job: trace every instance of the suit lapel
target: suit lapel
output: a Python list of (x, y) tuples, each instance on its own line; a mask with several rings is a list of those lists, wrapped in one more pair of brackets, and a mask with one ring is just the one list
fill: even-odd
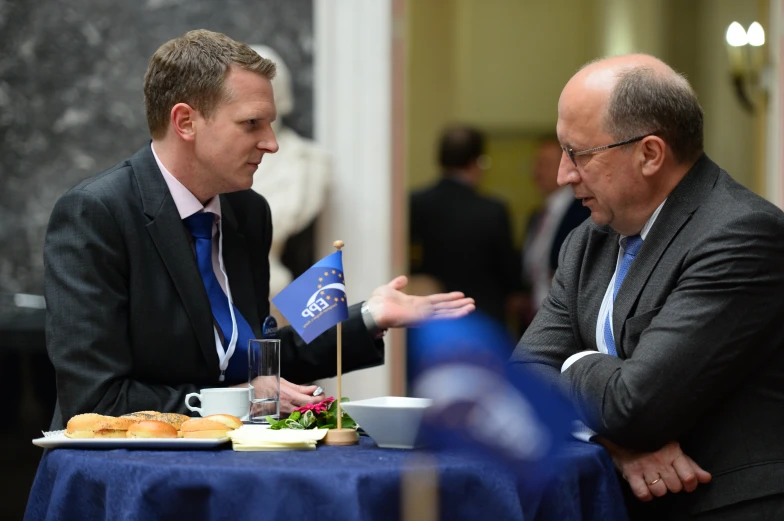
[(222, 230), (223, 234), (223, 258), (230, 284), (232, 299), (234, 303), (253, 330), (256, 336), (260, 337), (261, 330), (254, 292), (254, 287), (245, 238), (239, 231), (237, 221), (228, 199), (221, 195), (221, 211), (223, 218)]
[(139, 186), (144, 212), (150, 220), (146, 227), (161, 257), (181, 300), (192, 325), (208, 366), (214, 367), (217, 372), (219, 363), (214, 338), (212, 313), (206, 291), (199, 272), (187, 232), (180, 218), (178, 211), (149, 146), (147, 146), (131, 158), (132, 167)]
[(627, 358), (622, 342), (624, 325), (648, 280), (665, 251), (703, 201), (710, 189), (715, 184), (719, 170), (718, 166), (704, 155), (700, 159), (669, 196), (654, 224), (648, 233), (617, 294), (613, 307), (613, 332), (619, 357)]
[(587, 244), (584, 261), (581, 268), (577, 307), (580, 311), (578, 315), (580, 321), (579, 330), (586, 333), (584, 339), (593, 349), (598, 349), (595, 339), (597, 319), (606, 290), (614, 272), (619, 248), (618, 241), (618, 233), (607, 227), (598, 227), (591, 223), (593, 229)]

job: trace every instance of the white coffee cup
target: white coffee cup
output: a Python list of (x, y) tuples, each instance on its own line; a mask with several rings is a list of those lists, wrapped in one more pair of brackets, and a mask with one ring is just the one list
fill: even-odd
[[(185, 406), (190, 410), (199, 413), (202, 417), (214, 414), (229, 414), (237, 417), (241, 419), (246, 419), (249, 413), (250, 401), (249, 390), (246, 388), (208, 388), (201, 389), (199, 393), (190, 393), (185, 396)], [(190, 404), (191, 398), (197, 397), (201, 403), (201, 407), (195, 407)]]

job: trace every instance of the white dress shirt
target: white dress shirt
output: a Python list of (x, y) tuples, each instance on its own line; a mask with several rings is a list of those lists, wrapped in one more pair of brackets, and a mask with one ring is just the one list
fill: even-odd
[[(229, 283), (222, 256), (222, 226), (220, 196), (215, 196), (204, 205), (178, 180), (173, 176), (163, 164), (151, 144), (152, 153), (168, 187), (181, 219), (184, 219), (200, 212), (210, 212), (214, 214), (212, 234), (212, 260), (213, 270), (220, 285), (229, 301), (229, 308), (232, 320), (232, 329), (231, 336), (225, 339), (229, 345), (224, 349), (218, 330), (214, 326), (214, 334), (221, 372), (220, 381), (224, 380), (224, 373), (235, 350), (238, 336), (238, 329), (231, 296)], [(217, 236), (219, 240), (214, 240)]]

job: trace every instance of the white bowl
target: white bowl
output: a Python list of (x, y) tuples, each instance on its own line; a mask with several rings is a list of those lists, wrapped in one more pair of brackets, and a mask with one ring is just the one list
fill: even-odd
[(348, 402), (341, 404), (342, 408), (353, 418), (376, 443), (379, 447), (390, 448), (414, 448), (421, 419), (426, 409), (432, 404), (432, 400), (424, 398), (418, 398), (387, 396), (375, 398)]

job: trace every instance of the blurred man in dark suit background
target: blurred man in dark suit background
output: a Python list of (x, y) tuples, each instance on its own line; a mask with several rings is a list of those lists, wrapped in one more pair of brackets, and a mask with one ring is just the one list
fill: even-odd
[(556, 137), (546, 137), (541, 140), (537, 149), (532, 170), (532, 176), (544, 200), (543, 204), (530, 218), (527, 224), (523, 250), (523, 262), (522, 266), (523, 282), (528, 291), (524, 309), (524, 326), (528, 325), (549, 292), (552, 278), (558, 265), (558, 255), (567, 234), (590, 216), (590, 210), (582, 204), (582, 200), (575, 198), (572, 186), (559, 187), (557, 180), (558, 169), (563, 151)]
[(466, 126), (455, 126), (445, 130), (441, 138), (439, 149), (439, 161), (442, 177), (436, 184), (411, 196), (410, 205), (411, 274), (427, 274), (438, 280), (444, 291), (458, 290), (475, 299), (477, 309), (500, 322), (506, 322), (508, 298), (520, 287), (518, 266), (512, 243), (508, 210), (503, 202), (478, 194), (477, 187), (483, 173), (482, 161), (485, 150), (485, 137), (477, 129)]

